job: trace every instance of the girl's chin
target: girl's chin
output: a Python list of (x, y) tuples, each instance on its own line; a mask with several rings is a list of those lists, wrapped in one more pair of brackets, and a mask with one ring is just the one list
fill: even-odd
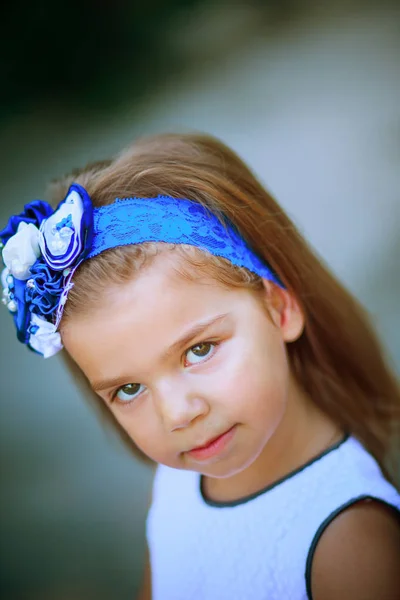
[(217, 479), (228, 479), (237, 475), (243, 472), (252, 465), (257, 458), (257, 454), (254, 456), (248, 456), (239, 458), (238, 456), (233, 456), (228, 459), (219, 461), (211, 464), (201, 466), (199, 465), (192, 469), (200, 473), (204, 476)]

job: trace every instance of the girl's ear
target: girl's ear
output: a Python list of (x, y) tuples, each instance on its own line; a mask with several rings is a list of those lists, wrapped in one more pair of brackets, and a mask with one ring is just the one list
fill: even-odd
[(298, 339), (301, 335), (303, 331), (305, 323), (304, 314), (296, 298), (289, 292), (276, 284), (264, 279), (263, 280), (265, 291), (265, 298), (269, 312), (274, 323), (281, 331), (282, 337), (285, 342), (292, 342)]

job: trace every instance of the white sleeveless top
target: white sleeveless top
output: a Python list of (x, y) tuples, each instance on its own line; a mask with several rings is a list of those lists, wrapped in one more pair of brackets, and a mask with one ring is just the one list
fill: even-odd
[(400, 495), (384, 478), (375, 460), (354, 437), (348, 437), (278, 482), (259, 492), (239, 501), (218, 504), (204, 499), (201, 490), (201, 476), (197, 473), (159, 466), (155, 476), (152, 505), (147, 519), (147, 532), (152, 572), (152, 600), (304, 600), (311, 598), (310, 581), (312, 557), (317, 543), (325, 528), (337, 514), (358, 500), (365, 498), (376, 498), (400, 510)]

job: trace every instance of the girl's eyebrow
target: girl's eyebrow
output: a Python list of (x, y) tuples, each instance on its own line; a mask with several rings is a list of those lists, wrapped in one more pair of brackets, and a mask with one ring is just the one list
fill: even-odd
[[(190, 344), (191, 341), (204, 332), (213, 325), (220, 322), (228, 316), (228, 313), (224, 313), (202, 321), (194, 325), (175, 342), (161, 355), (161, 359), (164, 360), (172, 355), (180, 349)], [(92, 389), (96, 392), (107, 389), (113, 388), (126, 383), (130, 376), (119, 376), (118, 377), (106, 380), (101, 380), (96, 382), (90, 382)]]
[(227, 317), (227, 313), (225, 313), (200, 322), (191, 327), (180, 339), (175, 342), (163, 353), (162, 357), (163, 359), (167, 358), (173, 354), (178, 350), (183, 347), (187, 346), (191, 341), (204, 332), (210, 327), (215, 324), (218, 323)]

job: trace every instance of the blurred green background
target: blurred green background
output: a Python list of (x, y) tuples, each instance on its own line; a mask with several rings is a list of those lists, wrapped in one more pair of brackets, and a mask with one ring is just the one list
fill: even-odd
[[(0, 178), (0, 223), (32, 199), (43, 197), (47, 182), (74, 167), (113, 154), (140, 135), (158, 132), (200, 130), (216, 135), (237, 150), (271, 190), (324, 259), (368, 308), (395, 368), (400, 374), (400, 249), (399, 148), (400, 128), (399, 29), (400, 13), (396, 2), (338, 0), (334, 3), (292, 0), (234, 0), (230, 2), (195, 0), (99, 3), (75, 0), (67, 2), (9, 3), (1, 9)], [(1, 372), (0, 437), (2, 488), (0, 508), (1, 594), (5, 600), (79, 600), (134, 599), (143, 563), (145, 517), (152, 471), (129, 456), (114, 435), (99, 424), (57, 358), (44, 362), (16, 342), (11, 318), (0, 310), (0, 368)]]

